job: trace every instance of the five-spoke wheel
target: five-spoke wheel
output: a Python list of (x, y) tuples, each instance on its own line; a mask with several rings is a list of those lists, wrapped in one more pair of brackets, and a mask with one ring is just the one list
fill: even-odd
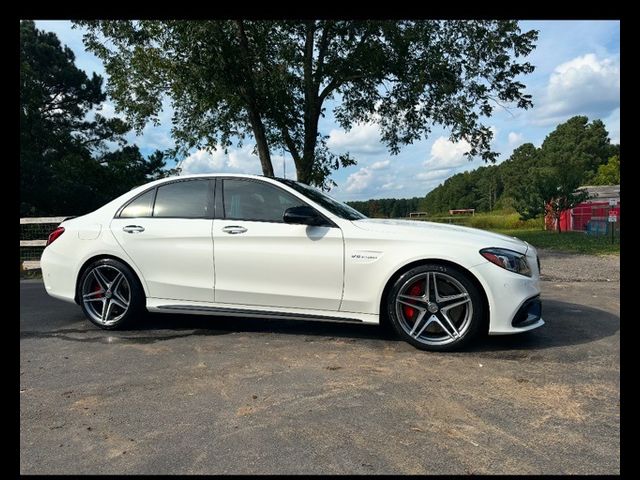
[(479, 330), (483, 313), (483, 304), (478, 290), (465, 273), (452, 267), (434, 264), (420, 266), (405, 273), (397, 279), (388, 296), (388, 313), (392, 324), (400, 336), (419, 348), (430, 350), (447, 350), (459, 347), (471, 339)]
[(129, 268), (121, 262), (111, 259), (104, 259), (96, 262), (88, 267), (84, 272), (79, 285), (79, 295), (80, 303), (87, 317), (95, 324), (102, 328), (111, 329), (120, 327), (131, 317), (133, 313), (139, 311), (142, 298), (137, 280)]

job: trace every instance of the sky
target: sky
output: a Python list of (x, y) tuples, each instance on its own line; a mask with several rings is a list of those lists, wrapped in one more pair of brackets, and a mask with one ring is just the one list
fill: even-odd
[[(536, 67), (534, 73), (523, 77), (527, 93), (532, 95), (534, 107), (529, 110), (497, 108), (491, 117), (483, 121), (494, 131), (493, 150), (500, 153), (498, 163), (508, 158), (513, 149), (526, 142), (539, 146), (556, 125), (576, 115), (586, 115), (590, 120), (603, 119), (613, 143), (620, 143), (620, 21), (521, 21), (520, 25), (523, 31), (534, 29), (539, 31), (537, 47), (526, 59)], [(480, 159), (469, 161), (464, 154), (469, 147), (463, 142), (452, 143), (446, 130), (434, 128), (428, 138), (407, 146), (397, 155), (391, 155), (381, 141), (376, 124), (359, 124), (345, 132), (335, 121), (331, 113), (336, 102), (326, 102), (327, 114), (320, 122), (320, 133), (329, 136), (328, 147), (336, 153), (350, 152), (357, 161), (357, 165), (338, 170), (331, 177), (339, 185), (331, 190), (331, 195), (343, 201), (377, 198), (406, 198), (425, 195), (452, 175), (484, 165)], [(187, 158), (179, 159), (183, 174), (216, 172), (261, 173), (259, 159), (252, 154), (253, 145), (248, 141), (244, 147), (229, 149), (226, 154), (222, 151), (193, 151)], [(107, 78), (101, 60), (85, 50), (82, 41), (82, 29), (73, 28), (70, 21), (36, 21), (36, 26), (43, 30), (55, 32), (63, 43), (70, 47), (76, 55), (76, 65), (90, 75), (95, 72)], [(132, 131), (127, 139), (138, 146), (146, 156), (157, 149), (163, 150), (173, 146), (170, 130), (172, 113), (170, 103), (166, 102), (159, 126), (148, 125), (139, 136)], [(276, 175), (295, 179), (295, 168), (291, 158), (283, 155), (283, 151), (274, 151), (272, 157)], [(113, 102), (108, 98), (103, 105), (101, 113), (106, 116), (116, 115)], [(171, 160), (170, 168), (176, 167)]]

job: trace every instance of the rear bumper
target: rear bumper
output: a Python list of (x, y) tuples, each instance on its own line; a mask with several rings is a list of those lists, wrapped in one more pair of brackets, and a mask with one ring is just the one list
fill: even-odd
[(48, 246), (43, 252), (41, 259), (41, 265), (42, 275), (46, 291), (52, 297), (65, 301), (75, 303), (75, 279), (74, 270), (75, 260), (70, 258)]

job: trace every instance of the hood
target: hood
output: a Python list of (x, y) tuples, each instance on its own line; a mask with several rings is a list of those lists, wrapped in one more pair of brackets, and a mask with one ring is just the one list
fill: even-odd
[(472, 244), (479, 248), (496, 247), (505, 248), (525, 254), (529, 246), (526, 242), (516, 238), (479, 229), (455, 225), (422, 221), (382, 219), (368, 219), (352, 220), (353, 225), (364, 230), (394, 235), (404, 239), (411, 238), (425, 240), (436, 238), (441, 242), (448, 242), (460, 244)]

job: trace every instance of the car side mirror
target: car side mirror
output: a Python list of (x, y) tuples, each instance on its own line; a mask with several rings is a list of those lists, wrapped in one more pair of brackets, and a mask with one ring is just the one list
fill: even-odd
[(283, 222), (290, 224), (301, 224), (315, 226), (325, 225), (325, 221), (321, 215), (314, 209), (308, 206), (297, 206), (295, 207), (291, 207), (285, 210), (283, 217)]

